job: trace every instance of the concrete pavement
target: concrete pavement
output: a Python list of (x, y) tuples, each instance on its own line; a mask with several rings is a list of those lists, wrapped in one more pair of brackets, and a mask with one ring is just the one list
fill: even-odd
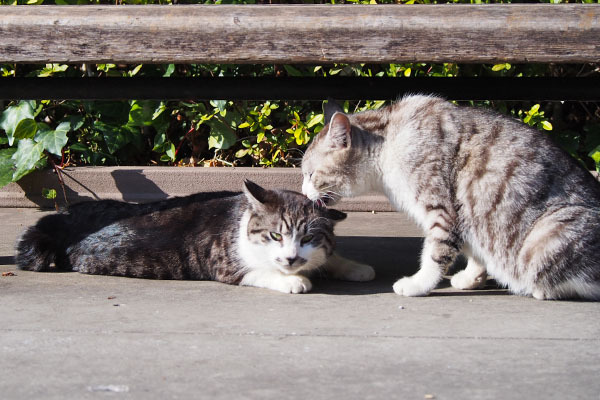
[(374, 265), (379, 277), (369, 284), (316, 280), (313, 292), (301, 295), (287, 295), (263, 289), (230, 286), (213, 282), (158, 281), (64, 273), (35, 273), (15, 270), (12, 259), (12, 246), (17, 233), (44, 213), (31, 209), (4, 209), (0, 209), (0, 272), (15, 272), (15, 276), (0, 277), (0, 398), (5, 399), (357, 399), (600, 399), (600, 303), (566, 301), (546, 302), (510, 295), (492, 285), (481, 291), (458, 292), (446, 284), (426, 298), (404, 298), (393, 294), (391, 287), (395, 279), (418, 268), (419, 232), (398, 213), (352, 213), (338, 228), (340, 253)]

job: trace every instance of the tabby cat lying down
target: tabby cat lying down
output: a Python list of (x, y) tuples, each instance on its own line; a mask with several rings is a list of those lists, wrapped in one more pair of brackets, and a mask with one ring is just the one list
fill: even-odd
[(305, 274), (320, 267), (332, 278), (359, 281), (374, 279), (374, 270), (369, 266), (356, 263), (334, 254), (335, 239), (333, 229), (336, 222), (345, 218), (345, 214), (336, 210), (316, 207), (314, 203), (299, 193), (281, 190), (267, 190), (246, 180), (243, 193), (223, 192), (203, 193), (146, 204), (134, 204), (109, 200), (86, 202), (73, 205), (65, 212), (45, 216), (26, 230), (16, 245), (16, 261), (19, 268), (36, 271), (63, 270), (85, 273), (159, 279), (213, 280), (230, 284), (262, 287), (289, 293), (303, 293), (311, 290), (312, 284)]

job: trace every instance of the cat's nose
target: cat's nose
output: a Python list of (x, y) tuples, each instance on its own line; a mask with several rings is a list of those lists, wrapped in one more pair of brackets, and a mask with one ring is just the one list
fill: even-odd
[(293, 257), (290, 257), (286, 258), (287, 262), (291, 267), (298, 258), (297, 256)]

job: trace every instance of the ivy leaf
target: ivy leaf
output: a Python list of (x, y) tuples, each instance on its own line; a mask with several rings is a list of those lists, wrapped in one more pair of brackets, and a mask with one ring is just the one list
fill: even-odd
[(44, 149), (42, 143), (37, 143), (31, 139), (23, 139), (19, 141), (17, 151), (13, 154), (12, 158), (15, 162), (16, 170), (13, 174), (13, 181), (17, 181), (24, 176), (33, 170), (38, 162), (42, 159)]
[(42, 130), (35, 136), (35, 141), (42, 144), (45, 150), (49, 152), (58, 156), (62, 155), (62, 149), (66, 144), (68, 140), (67, 135), (70, 129), (70, 122), (63, 122), (59, 124), (55, 130)]
[(167, 138), (165, 133), (158, 133), (155, 135), (154, 142), (154, 146), (152, 150), (152, 151), (157, 152), (163, 152), (164, 150), (165, 143), (167, 142)]
[(2, 187), (13, 181), (13, 175), (15, 168), (14, 162), (12, 159), (12, 157), (17, 150), (16, 148), (9, 148), (0, 150), (0, 187)]
[(119, 127), (106, 124), (99, 121), (94, 122), (94, 126), (102, 135), (107, 146), (108, 150), (111, 155), (115, 153), (124, 146), (129, 143), (129, 138), (125, 135), (123, 130)]
[(172, 162), (175, 162), (176, 156), (176, 149), (173, 143), (170, 143), (170, 145), (166, 151), (165, 153), (169, 158)]
[(76, 115), (68, 117), (68, 121), (70, 125), (70, 130), (75, 131), (79, 130), (83, 125), (84, 123), (84, 117), (80, 115)]
[(9, 145), (12, 145), (14, 141), (14, 132), (18, 124), (24, 119), (28, 118), (33, 119), (34, 117), (35, 105), (35, 101), (20, 101), (17, 105), (9, 107), (4, 111), (0, 117), (0, 128), (6, 132), (9, 141)]
[(227, 149), (231, 147), (235, 143), (237, 138), (235, 134), (230, 127), (217, 120), (214, 119), (207, 122), (211, 129), (210, 135), (208, 141), (209, 149), (213, 148), (220, 149)]
[(133, 101), (129, 114), (129, 120), (128, 125), (141, 127), (142, 126), (148, 126), (152, 125), (152, 121), (155, 117), (156, 104), (154, 102), (146, 101)]
[(36, 123), (33, 119), (29, 118), (25, 118), (18, 123), (13, 133), (13, 137), (16, 139), (33, 139), (37, 131), (38, 127)]

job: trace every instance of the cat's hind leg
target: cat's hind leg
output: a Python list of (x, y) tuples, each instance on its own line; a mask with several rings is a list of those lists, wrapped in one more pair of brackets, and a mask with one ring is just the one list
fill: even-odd
[(364, 264), (345, 258), (334, 252), (328, 259), (326, 263), (323, 267), (330, 278), (335, 279), (351, 281), (360, 281), (360, 282), (373, 280), (375, 277), (375, 271), (371, 266)]
[(455, 288), (463, 290), (480, 289), (485, 286), (487, 278), (487, 273), (486, 268), (472, 257), (469, 257), (467, 265), (465, 269), (458, 272), (451, 277), (451, 285)]
[(535, 299), (540, 300), (579, 299), (596, 301), (600, 301), (600, 282), (588, 282), (583, 279), (575, 278), (552, 287), (546, 287), (536, 286), (532, 291), (532, 295)]

